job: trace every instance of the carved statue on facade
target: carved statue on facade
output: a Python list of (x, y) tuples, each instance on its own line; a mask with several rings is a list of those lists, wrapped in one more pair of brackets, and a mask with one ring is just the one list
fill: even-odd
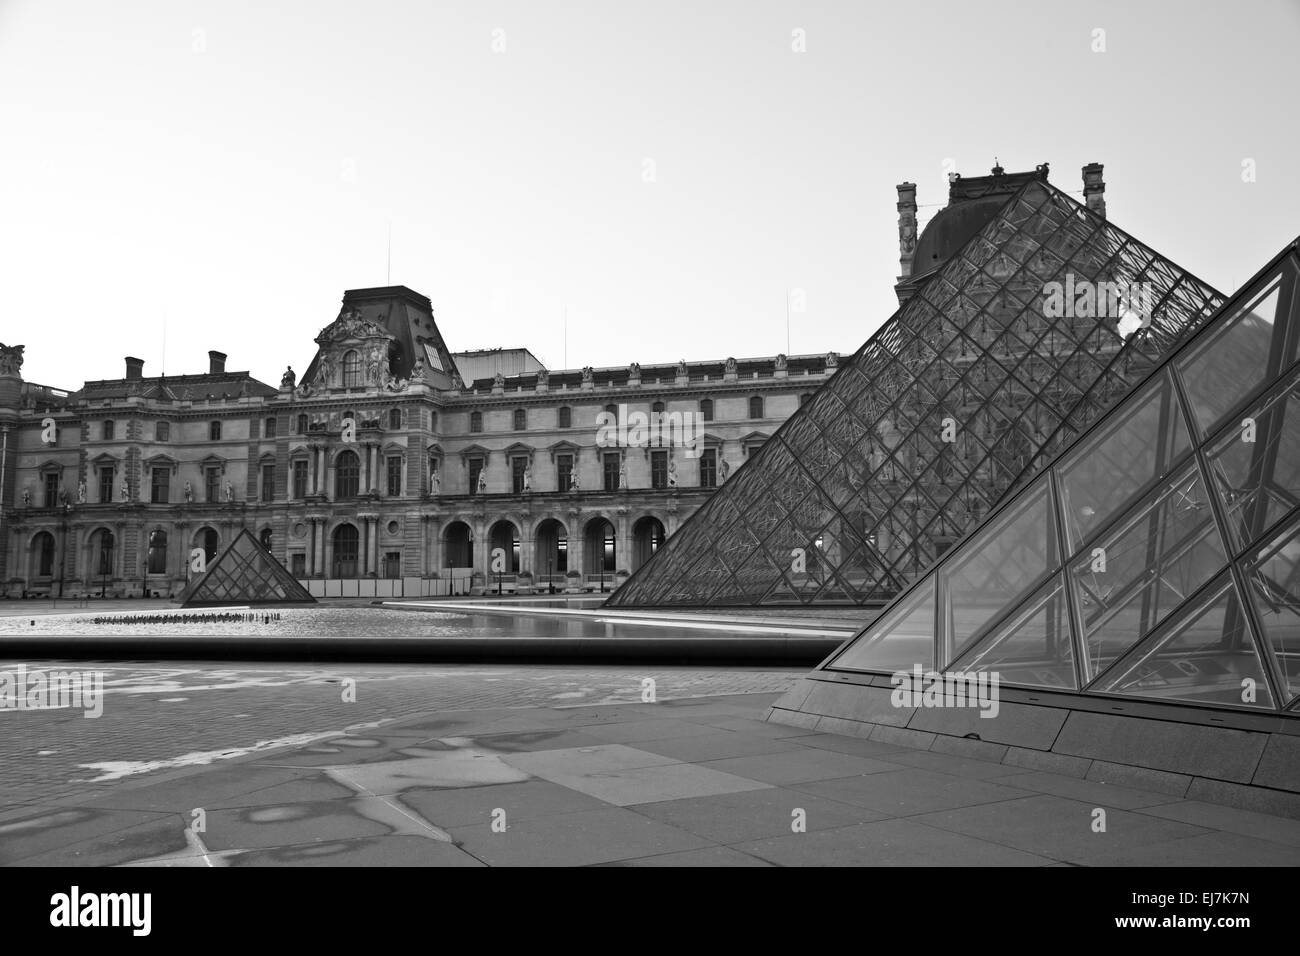
[(525, 464), (522, 476), (522, 490), (529, 493), (532, 489), (532, 476), (531, 461)]
[(737, 374), (737, 360), (733, 357), (727, 357), (724, 370), (726, 374), (731, 375)]
[(327, 351), (322, 353), (320, 365), (315, 380), (317, 385), (323, 387), (329, 387), (333, 382), (335, 370), (335, 358), (332, 352)]
[(625, 458), (620, 461), (618, 477), (618, 486), (620, 490), (626, 490), (628, 487), (628, 479), (626, 461)]
[(572, 471), (570, 473), (570, 483), (569, 488), (570, 492), (577, 492), (581, 490), (579, 472), (575, 461)]
[(719, 467), (719, 482), (725, 482), (729, 476), (731, 468), (729, 463), (725, 458), (720, 460)]
[(543, 368), (537, 372), (537, 386), (544, 387), (548, 386), (549, 380), (549, 373), (547, 369)]
[(786, 354), (778, 354), (775, 359), (775, 369), (779, 371), (782, 370), (786, 370), (788, 366), (788, 360)]
[(291, 389), (295, 387), (296, 381), (296, 375), (291, 366), (287, 366), (286, 370), (282, 376), (281, 384), (281, 388), (286, 388)]
[(464, 389), (464, 384), (459, 372), (453, 372), (451, 376), (451, 390), (460, 391)]
[(835, 369), (838, 367), (839, 357), (838, 353), (832, 351), (827, 353), (825, 360), (825, 366), (827, 370)]
[(487, 483), (485, 471), (480, 471), (478, 478), (477, 491), (480, 494), (485, 494), (487, 491)]
[(383, 368), (383, 352), (381, 346), (375, 345), (370, 348), (367, 363), (367, 379), (370, 384), (379, 386), (382, 382)]
[(234, 502), (234, 493), (232, 483), (227, 479), (224, 484), (224, 497), (227, 502)]
[(19, 375), (23, 359), (24, 345), (6, 346), (0, 342), (0, 375)]
[(30, 488), (24, 486), (22, 493), (22, 500), (24, 508), (30, 507), (31, 499), (31, 493)]
[(689, 376), (688, 367), (686, 361), (682, 358), (677, 365), (676, 373), (678, 377), (685, 378)]
[(186, 503), (193, 503), (193, 489), (192, 484), (188, 479), (184, 485), (184, 499)]
[(628, 371), (629, 378), (634, 379), (641, 379), (641, 367), (639, 363), (634, 362), (630, 364)]
[(87, 486), (85, 481), (81, 480), (78, 485), (77, 496), (77, 504), (85, 504), (87, 500)]
[(493, 377), (493, 387), (496, 389), (504, 389), (505, 383), (505, 376), (501, 371), (497, 371)]
[(592, 384), (594, 381), (594, 370), (591, 366), (587, 366), (582, 369), (582, 384)]
[(675, 460), (670, 460), (668, 465), (667, 476), (667, 488), (674, 489), (678, 487), (678, 478)]
[(129, 484), (126, 478), (124, 477), (120, 486), (120, 500), (126, 502), (130, 500), (130, 493)]
[(429, 489), (430, 496), (438, 496), (440, 493), (441, 479), (436, 462), (431, 460), (430, 464)]

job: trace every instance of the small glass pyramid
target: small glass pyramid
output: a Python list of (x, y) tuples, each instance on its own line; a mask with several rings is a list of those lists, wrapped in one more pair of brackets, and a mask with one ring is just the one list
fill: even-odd
[(1300, 700), (1300, 323), (1300, 254), (1294, 242), (1119, 403), (1018, 492), (1009, 496), (984, 523), (819, 669), (890, 674), (913, 668), (998, 673), (1003, 684), (1256, 711), (1296, 710)]
[(179, 598), (182, 607), (240, 604), (315, 603), (315, 598), (292, 576), (290, 572), (245, 529), (214, 560), (205, 573), (190, 583)]
[(1035, 178), (1014, 191), (985, 227), (922, 284), (917, 293), (685, 523), (608, 601), (607, 606), (811, 604), (876, 604), (892, 598), (989, 512), (1006, 493), (1033, 475), (1221, 305), (1222, 296), (1045, 181)]

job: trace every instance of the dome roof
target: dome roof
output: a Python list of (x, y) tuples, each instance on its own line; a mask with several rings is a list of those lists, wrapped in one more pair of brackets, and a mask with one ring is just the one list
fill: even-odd
[(917, 276), (931, 273), (964, 246), (992, 219), (1005, 204), (1008, 198), (1006, 194), (993, 194), (948, 205), (933, 216), (921, 234), (913, 260), (912, 275)]

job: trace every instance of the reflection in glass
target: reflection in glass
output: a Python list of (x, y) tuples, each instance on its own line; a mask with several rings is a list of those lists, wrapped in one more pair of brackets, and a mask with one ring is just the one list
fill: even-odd
[(1041, 589), (996, 629), (947, 669), (958, 672), (998, 672), (1001, 681), (1012, 684), (1060, 689), (1077, 689), (1071, 633), (1068, 623), (1065, 591), (1060, 576), (1056, 575)]
[(972, 637), (998, 613), (1010, 607), (1049, 570), (1059, 564), (1053, 511), (1049, 506), (1047, 482), (1040, 481), (1037, 489), (1029, 492), (990, 526), (981, 530), (940, 574), (945, 594), (942, 618), (944, 622), (942, 660), (950, 660), (963, 651)]
[(1091, 679), (1145, 636), (1189, 595), (1227, 565), (1227, 560), (1200, 476), (1194, 465), (1147, 497), (1116, 528), (1075, 559), (1069, 568), (1086, 648), (1085, 679)]
[(1136, 649), (1099, 682), (1093, 689), (1103, 692), (1153, 698), (1271, 709), (1274, 705), (1264, 666), (1235, 589), (1226, 574), (1209, 598), (1199, 606), (1179, 615), (1179, 619)]
[(1280, 279), (1252, 302), (1201, 340), (1190, 353), (1180, 357), (1176, 362), (1195, 416), (1204, 434), (1209, 432), (1218, 421), (1266, 378), (1269, 372), (1269, 358), (1275, 331), (1274, 321), (1279, 297)]
[(1070, 549), (1077, 549), (1087, 537), (1127, 503), (1129, 497), (1166, 472), (1176, 459), (1190, 447), (1190, 438), (1167, 371), (1117, 412), (1106, 426), (1080, 446), (1072, 450), (1060, 466), (1062, 501)]
[(1282, 674), (1288, 702), (1300, 694), (1300, 542), (1299, 527), (1294, 525), (1259, 549), (1247, 572), (1247, 584), (1257, 617), (1264, 632), (1263, 637)]
[(934, 583), (932, 579), (919, 587), (884, 619), (870, 627), (863, 637), (857, 640), (829, 665), (833, 668), (843, 670), (867, 670), (891, 673), (912, 669), (916, 664), (927, 670), (934, 668)]

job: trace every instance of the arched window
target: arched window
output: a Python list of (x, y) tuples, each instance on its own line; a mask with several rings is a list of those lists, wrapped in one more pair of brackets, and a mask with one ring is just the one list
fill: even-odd
[(169, 442), (170, 432), (169, 422), (160, 421), (155, 424), (155, 440), (159, 442)]
[(42, 532), (36, 536), (35, 549), (37, 556), (37, 575), (41, 577), (51, 577), (52, 573), (55, 550), (55, 541), (53, 535), (47, 532)]
[(572, 419), (572, 412), (570, 407), (563, 406), (558, 409), (558, 428), (567, 428), (571, 427)]
[(706, 422), (710, 422), (714, 420), (714, 402), (710, 399), (702, 399), (699, 404), (699, 409), (702, 420)]
[(305, 414), (299, 414), (296, 419), (296, 433), (300, 435), (306, 434), (308, 430), (308, 416)]
[(264, 428), (264, 438), (272, 438), (276, 437), (276, 418), (272, 416), (265, 419)]
[(471, 433), (477, 433), (482, 432), (483, 428), (482, 413), (478, 411), (473, 411), (470, 416), (470, 425), (469, 429)]
[(259, 542), (264, 549), (270, 551), (272, 547), (272, 529), (268, 527), (263, 529), (259, 535)]
[(213, 441), (217, 441), (221, 440), (222, 434), (222, 424), (220, 420), (210, 422), (209, 429), (209, 440)]
[(343, 524), (336, 529), (333, 538), (333, 578), (345, 578), (356, 577), (358, 570), (359, 534), (357, 527), (350, 524)]
[(342, 451), (336, 460), (335, 471), (335, 499), (344, 499), (355, 498), (359, 492), (359, 457), (351, 451)]
[(343, 357), (342, 366), (342, 383), (344, 387), (359, 387), (361, 383), (361, 359), (357, 350), (348, 350)]
[(166, 574), (168, 537), (166, 532), (161, 529), (156, 529), (150, 532), (148, 540), (147, 573), (152, 574)]
[(754, 396), (749, 399), (749, 418), (754, 419), (760, 419), (764, 417), (764, 399), (760, 396)]
[(520, 408), (513, 411), (513, 430), (520, 431), (527, 429), (527, 414), (525, 409)]
[(388, 426), (390, 430), (397, 430), (401, 429), (401, 408), (392, 408), (389, 412), (389, 422)]
[(102, 436), (104, 440), (109, 441), (113, 440), (115, 435), (115, 422), (112, 420), (108, 420), (103, 422)]

